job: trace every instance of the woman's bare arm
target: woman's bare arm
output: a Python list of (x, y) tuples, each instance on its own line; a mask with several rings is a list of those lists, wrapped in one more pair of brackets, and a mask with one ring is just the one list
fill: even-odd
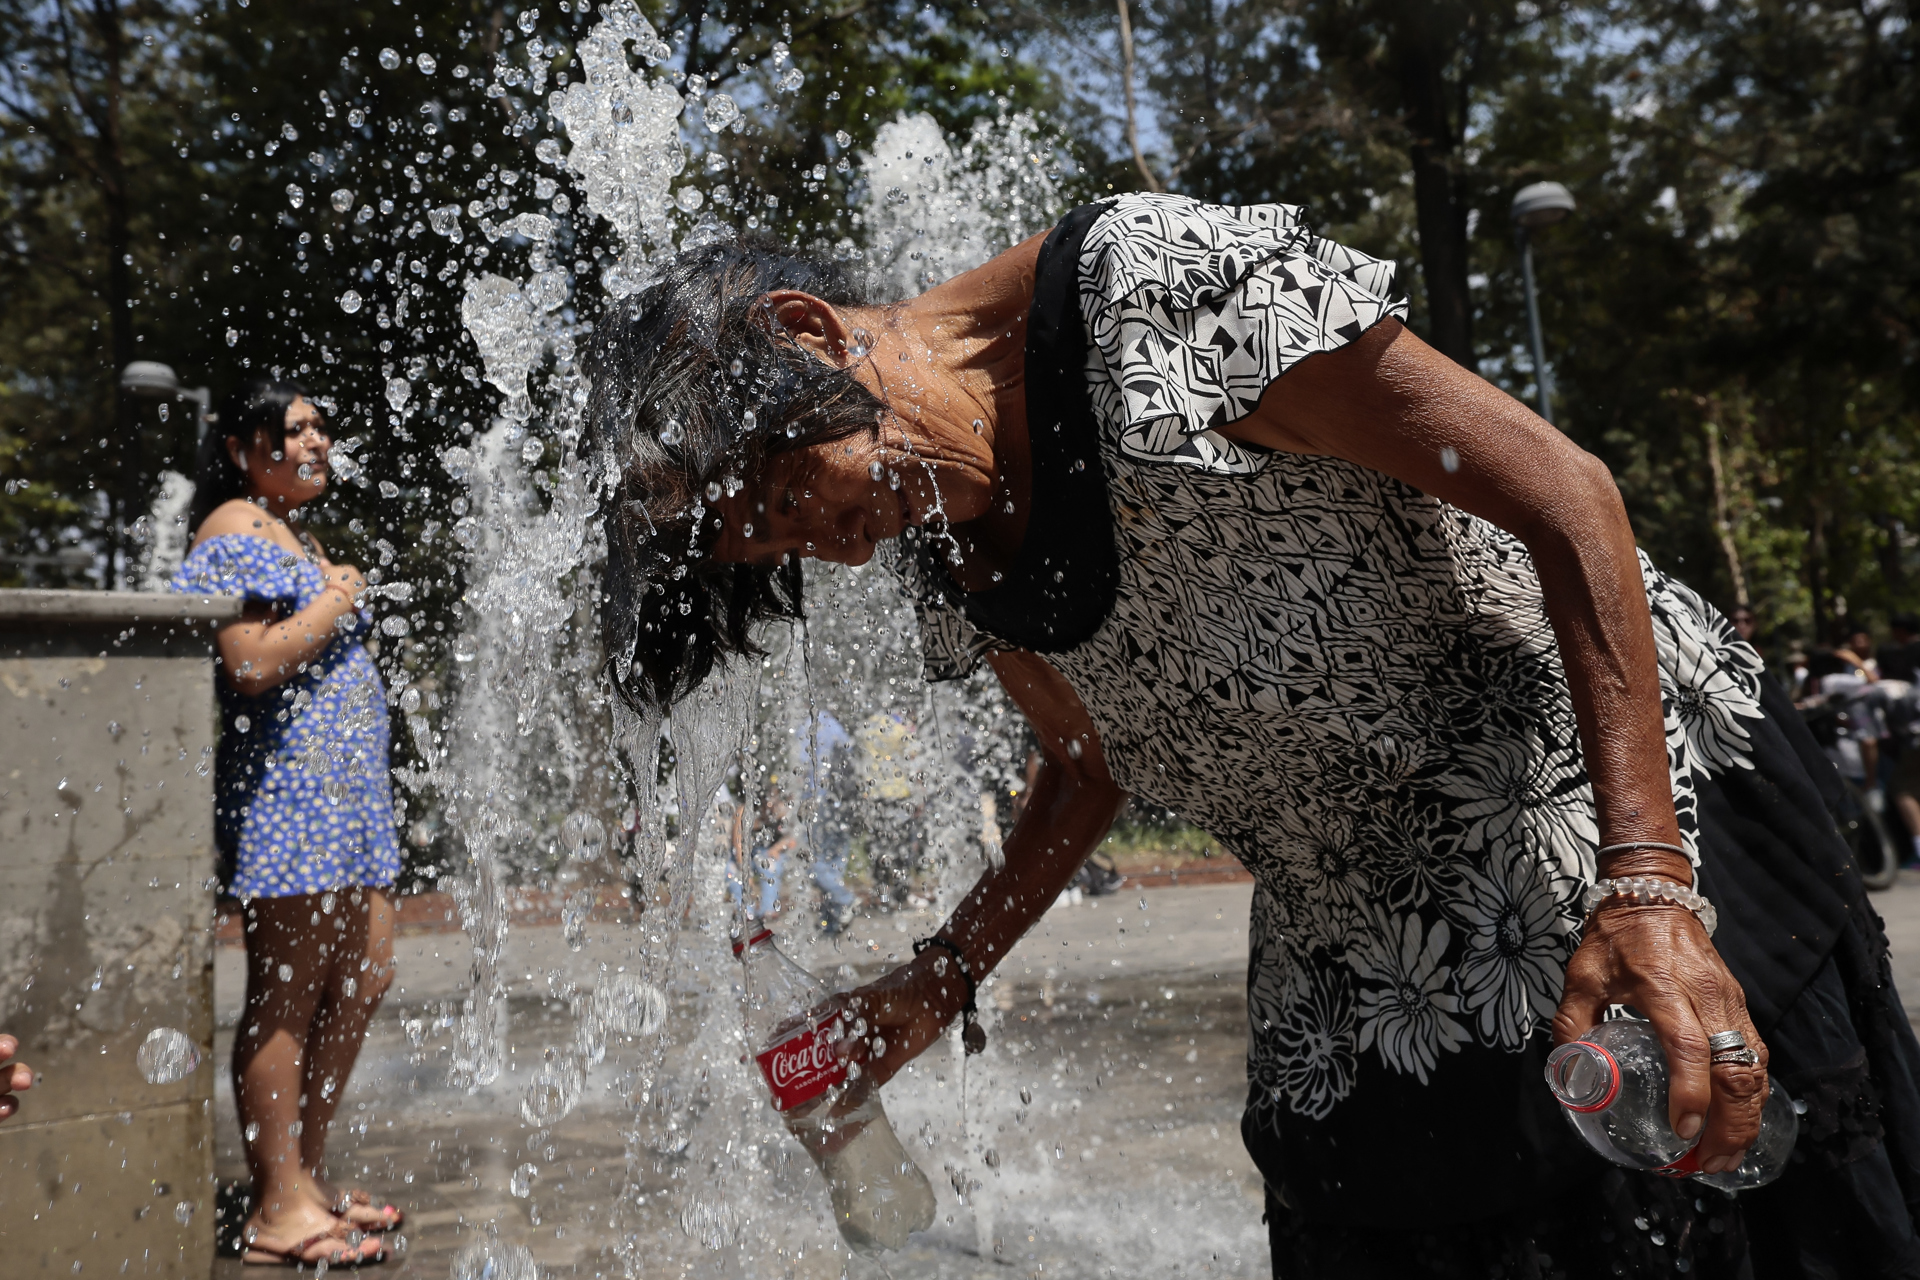
[[(999, 678), (1039, 735), (1044, 759), (1022, 814), (1003, 843), (1004, 865), (984, 876), (937, 933), (958, 947), (977, 983), (989, 973), (1055, 900), (1110, 827), (1128, 797), (1109, 776), (1090, 716), (1063, 677), (1036, 654), (1019, 652), (994, 655), (990, 660)], [(952, 972), (952, 956), (942, 948), (930, 948), (912, 962), (852, 994), (850, 1003), (884, 1044), (884, 1053), (873, 1055), (870, 1042), (855, 1047), (854, 1057), (864, 1060), (880, 1084), (939, 1037), (965, 1004), (966, 983)]]
[[(1644, 840), (1678, 844), (1655, 645), (1634, 536), (1608, 468), (1511, 397), (1437, 353), (1396, 321), (1386, 321), (1344, 348), (1310, 357), (1272, 385), (1253, 414), (1222, 431), (1237, 440), (1289, 452), (1335, 456), (1396, 478), (1513, 533), (1528, 547), (1538, 573), (1546, 613), (1558, 641), (1596, 807), (1602, 845)], [(1708, 1120), (1699, 1151), (1704, 1164), (1729, 1159), (1753, 1140), (1766, 1091), (1764, 1070), (1710, 1069), (1707, 1033), (1735, 1027), (1764, 1055), (1738, 987), (1691, 913), (1672, 906), (1605, 910), (1596, 915), (1571, 966), (1555, 1031), (1565, 1041), (1595, 1023), (1608, 1003), (1631, 1003), (1651, 1017), (1662, 1035), (1672, 1068), (1671, 1119), (1687, 1137)], [(1655, 875), (1690, 884), (1692, 871), (1684, 858), (1654, 850), (1611, 855), (1599, 869), (1601, 876)]]
[[(255, 696), (289, 681), (326, 650), (338, 634), (340, 620), (354, 614), (367, 586), (355, 567), (321, 561), (328, 586), (310, 605), (280, 620), (264, 605), (250, 604), (239, 620), (220, 627), (216, 634), (216, 648), (230, 686), (244, 694)], [(198, 532), (196, 542), (233, 533), (261, 537), (285, 547), (250, 504), (232, 501), (211, 514)], [(306, 555), (305, 548), (286, 548), (288, 555)]]

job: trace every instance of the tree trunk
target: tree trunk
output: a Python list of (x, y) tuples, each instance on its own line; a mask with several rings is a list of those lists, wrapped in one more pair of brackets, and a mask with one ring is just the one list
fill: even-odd
[(133, 291), (131, 215), (123, 137), (121, 103), (126, 38), (117, 0), (96, 0), (90, 9), (104, 69), (100, 86), (103, 128), (97, 144), (107, 225), (108, 268), (106, 297), (113, 365), (109, 375), (115, 396), (120, 477), (109, 491), (113, 572), (109, 577), (110, 585), (125, 586), (132, 572), (128, 527), (141, 501), (144, 464), (138, 409), (132, 394), (119, 386), (119, 374), (135, 357), (136, 345), (132, 315)]
[(1413, 173), (1423, 276), (1432, 326), (1428, 339), (1436, 349), (1469, 369), (1475, 368), (1472, 339), (1473, 308), (1468, 284), (1467, 211), (1452, 167), (1457, 141), (1449, 110), (1445, 69), (1456, 40), (1436, 6), (1428, 0), (1407, 0), (1390, 8), (1389, 51), (1411, 140), (1409, 150)]

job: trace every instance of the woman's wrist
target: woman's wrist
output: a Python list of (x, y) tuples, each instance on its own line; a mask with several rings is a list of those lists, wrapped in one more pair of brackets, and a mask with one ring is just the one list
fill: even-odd
[(1669, 880), (1690, 887), (1694, 880), (1693, 866), (1687, 857), (1664, 850), (1632, 849), (1613, 853), (1596, 860), (1597, 878), (1616, 879), (1643, 878), (1649, 877)]

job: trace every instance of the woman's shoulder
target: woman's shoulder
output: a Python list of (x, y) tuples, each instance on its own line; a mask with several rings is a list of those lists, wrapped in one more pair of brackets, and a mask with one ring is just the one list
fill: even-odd
[(1314, 237), (1300, 206), (1277, 204), (1230, 206), (1207, 204), (1189, 197), (1154, 193), (1134, 193), (1117, 198), (1088, 231), (1081, 253), (1082, 272), (1100, 296), (1113, 300), (1151, 286), (1165, 292), (1171, 305), (1186, 308), (1238, 286), (1259, 263), (1284, 253), (1310, 251)]
[(296, 569), (306, 554), (289, 547), (273, 535), (270, 519), (244, 500), (233, 500), (219, 507), (200, 524), (193, 544), (171, 584), (176, 591), (236, 594), (273, 598), (297, 596), (301, 591)]

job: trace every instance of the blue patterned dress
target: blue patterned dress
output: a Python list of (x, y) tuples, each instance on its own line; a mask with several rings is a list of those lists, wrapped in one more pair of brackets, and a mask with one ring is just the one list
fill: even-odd
[[(259, 695), (246, 695), (219, 680), (222, 731), (217, 757), (216, 841), (222, 855), (225, 890), (242, 899), (315, 894), (357, 885), (388, 886), (396, 879), (401, 863), (389, 779), (389, 727), (383, 683), (360, 639), (371, 626), (365, 611), (305, 671)], [(220, 535), (194, 548), (170, 583), (174, 591), (238, 596), (267, 603), (281, 619), (313, 603), (326, 587), (323, 571), (315, 562), (259, 535)]]

